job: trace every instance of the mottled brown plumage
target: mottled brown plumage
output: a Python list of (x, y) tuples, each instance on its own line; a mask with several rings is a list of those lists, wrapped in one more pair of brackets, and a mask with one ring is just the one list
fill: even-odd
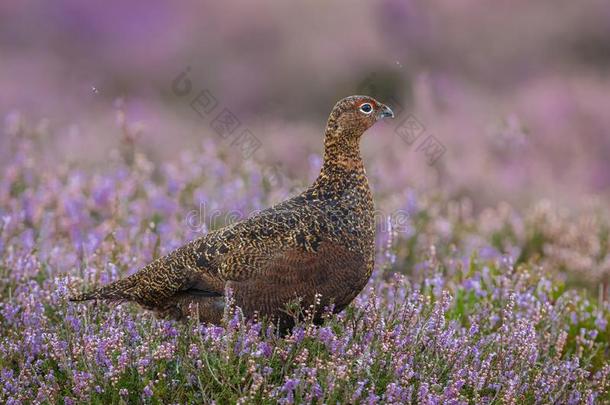
[(368, 96), (352, 96), (339, 101), (331, 112), (325, 133), (324, 162), (319, 176), (312, 186), (297, 196), (269, 208), (254, 216), (210, 233), (153, 262), (133, 275), (93, 291), (73, 296), (70, 300), (81, 301), (97, 299), (135, 302), (164, 316), (182, 318), (195, 310), (201, 321), (221, 323), (227, 289), (232, 289), (235, 302), (249, 318), (256, 313), (289, 323), (283, 309), (288, 303), (300, 297), (303, 307), (313, 305), (316, 294), (320, 295), (320, 308), (333, 302), (336, 313), (346, 307), (364, 287), (373, 270), (375, 245), (374, 206), (359, 148), (359, 142), (363, 133), (379, 119), (394, 114), (388, 107)]

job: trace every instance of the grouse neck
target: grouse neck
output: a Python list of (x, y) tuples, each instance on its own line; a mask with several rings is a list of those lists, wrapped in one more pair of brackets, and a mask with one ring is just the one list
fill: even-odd
[(338, 132), (330, 133), (327, 131), (324, 147), (323, 165), (319, 176), (330, 177), (340, 176), (353, 173), (359, 174), (364, 173), (364, 166), (360, 151), (359, 142), (359, 136), (355, 136), (351, 134), (344, 136)]

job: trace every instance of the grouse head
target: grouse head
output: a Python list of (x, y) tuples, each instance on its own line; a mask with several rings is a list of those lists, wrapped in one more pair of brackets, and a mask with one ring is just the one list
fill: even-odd
[(371, 97), (367, 96), (356, 95), (347, 97), (337, 102), (330, 115), (327, 125), (327, 131), (342, 135), (345, 141), (358, 140), (363, 133), (380, 119), (387, 117), (393, 118), (394, 114), (390, 108)]
[(356, 95), (347, 97), (337, 102), (330, 115), (327, 123), (325, 145), (325, 158), (355, 157), (359, 155), (358, 145), (362, 134), (379, 120), (386, 117), (394, 118), (394, 114), (389, 107), (369, 96)]

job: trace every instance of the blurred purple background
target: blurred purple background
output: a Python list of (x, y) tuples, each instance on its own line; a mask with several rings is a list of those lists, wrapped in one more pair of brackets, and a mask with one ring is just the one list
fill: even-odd
[[(478, 207), (502, 200), (524, 205), (543, 196), (573, 206), (593, 196), (607, 199), (610, 192), (610, 3), (603, 1), (560, 2), (554, 1), (351, 1), (292, 3), (276, 1), (123, 2), (41, 1), (5, 0), (0, 3), (0, 113), (5, 120), (0, 145), (5, 145), (15, 125), (29, 125), (40, 130), (49, 162), (85, 161), (103, 163), (122, 135), (116, 121), (119, 98), (128, 123), (143, 130), (136, 142), (158, 162), (211, 141), (239, 159), (239, 154), (210, 129), (210, 119), (203, 119), (189, 107), (189, 98), (207, 88), (223, 107), (229, 108), (262, 143), (253, 159), (280, 166), (289, 178), (306, 182), (322, 146), (322, 135), (327, 115), (338, 98), (365, 91), (401, 111), (396, 121), (379, 125), (366, 135), (362, 147), (376, 193), (390, 195), (404, 189), (428, 190), (440, 187), (452, 193), (472, 195)], [(445, 148), (445, 153), (431, 166), (424, 153), (403, 140), (395, 130), (407, 116), (414, 116)], [(180, 97), (172, 92), (172, 80), (188, 66), (193, 89), (189, 96)]]

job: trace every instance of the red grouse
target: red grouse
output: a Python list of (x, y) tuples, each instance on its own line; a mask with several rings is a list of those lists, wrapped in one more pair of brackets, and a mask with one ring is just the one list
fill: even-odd
[(335, 312), (341, 311), (354, 299), (367, 283), (374, 265), (375, 241), (374, 206), (359, 147), (359, 141), (364, 132), (382, 118), (395, 116), (390, 108), (369, 96), (351, 96), (339, 101), (332, 110), (325, 130), (324, 161), (320, 174), (313, 184), (300, 194), (245, 220), (211, 232), (156, 260), (134, 274), (93, 291), (71, 296), (72, 301), (100, 300), (133, 301), (164, 316), (179, 318), (196, 313), (203, 322), (220, 323), (224, 312), (226, 291), (231, 288), (236, 305), (240, 307), (246, 317), (253, 317), (256, 313), (280, 321), (284, 327), (292, 323), (285, 311), (286, 304), (298, 298), (304, 308), (314, 304), (317, 294), (320, 302), (318, 309), (333, 303)]

